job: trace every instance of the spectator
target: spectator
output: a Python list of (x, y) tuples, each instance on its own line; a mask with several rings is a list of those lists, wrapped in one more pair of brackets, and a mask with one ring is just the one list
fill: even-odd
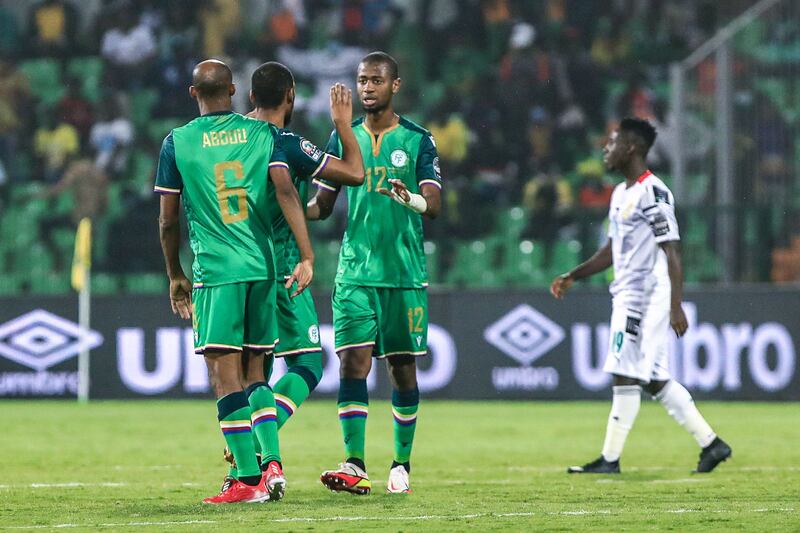
[(76, 42), (78, 13), (73, 4), (65, 0), (44, 0), (31, 7), (28, 22), (28, 28), (27, 45), (32, 55), (53, 55), (62, 57), (74, 52)]
[(81, 90), (82, 86), (81, 80), (76, 77), (71, 77), (67, 82), (67, 92), (57, 104), (55, 111), (62, 121), (73, 126), (78, 132), (82, 145), (88, 140), (88, 135), (94, 121), (93, 110), (92, 104), (84, 97)]
[(78, 154), (80, 146), (78, 131), (71, 125), (61, 121), (57, 122), (53, 112), (43, 112), (40, 118), (40, 127), (34, 132), (34, 152), (38, 159), (39, 167), (44, 181), (51, 183), (58, 181), (70, 156)]
[(112, 179), (117, 178), (126, 169), (130, 148), (134, 138), (133, 124), (119, 112), (117, 103), (113, 99), (109, 98), (100, 106), (98, 120), (93, 126), (90, 133), (90, 144), (96, 152), (95, 165)]
[(72, 223), (76, 228), (81, 219), (87, 217), (95, 221), (103, 214), (107, 206), (108, 199), (107, 194), (108, 180), (103, 170), (96, 166), (90, 153), (84, 151), (71, 159), (61, 178), (42, 193), (40, 197), (49, 198), (64, 194), (69, 194), (73, 195), (74, 205), (70, 218)]
[(20, 110), (29, 109), (29, 83), (25, 74), (0, 55), (0, 157), (6, 168), (6, 172), (12, 176), (16, 174), (15, 158), (19, 144), (19, 136), (24, 126), (19, 114)]
[(116, 88), (127, 89), (139, 87), (147, 77), (147, 72), (157, 52), (156, 45), (156, 40), (151, 28), (143, 23), (135, 11), (132, 3), (125, 1), (119, 7), (115, 17), (115, 24), (103, 34), (101, 52), (107, 61), (108, 81)]

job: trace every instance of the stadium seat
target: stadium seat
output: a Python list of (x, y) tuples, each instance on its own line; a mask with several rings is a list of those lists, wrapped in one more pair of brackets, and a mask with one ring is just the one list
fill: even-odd
[(429, 281), (431, 284), (439, 282), (440, 264), (440, 256), (439, 247), (434, 241), (424, 241), (424, 248), (426, 259), (426, 265)]
[(158, 92), (154, 89), (140, 89), (132, 92), (130, 96), (131, 119), (134, 126), (137, 131), (141, 131), (145, 130), (151, 121), (152, 110), (158, 99)]
[(42, 103), (49, 107), (58, 102), (62, 97), (65, 91), (65, 87), (62, 82), (61, 69), (58, 60), (52, 59), (34, 59), (23, 62), (19, 65), (19, 69), (23, 71), (28, 78), (31, 91)]
[(20, 294), (22, 291), (22, 280), (18, 275), (8, 274), (4, 274), (0, 276), (0, 296), (14, 296)]
[(136, 274), (128, 274), (124, 276), (124, 284), (127, 292), (137, 294), (165, 294), (168, 289), (168, 282), (165, 274), (157, 273), (138, 273)]
[(41, 275), (35, 275), (31, 277), (30, 289), (32, 293), (46, 295), (57, 295), (68, 294), (71, 289), (69, 274), (67, 271), (57, 273), (51, 272)]
[(505, 261), (502, 271), (502, 275), (505, 282), (511, 285), (521, 287), (538, 287), (546, 284), (547, 278), (544, 268), (544, 249), (540, 244), (529, 240), (524, 240), (506, 248)]
[(103, 61), (101, 57), (95, 56), (72, 58), (67, 67), (67, 73), (82, 80), (83, 84), (82, 90), (83, 96), (93, 103), (98, 103), (101, 99), (101, 89), (103, 69)]
[(160, 145), (163, 140), (169, 133), (173, 129), (182, 125), (186, 122), (184, 119), (176, 118), (165, 118), (161, 119), (157, 119), (151, 120), (147, 127), (147, 137)]
[(582, 244), (576, 240), (568, 241), (556, 241), (553, 245), (553, 252), (551, 264), (549, 269), (551, 277), (568, 271), (573, 268), (581, 262), (581, 258)]
[(120, 282), (118, 277), (112, 274), (101, 272), (93, 272), (91, 276), (91, 286), (93, 294), (102, 295), (112, 295), (118, 293), (120, 286)]

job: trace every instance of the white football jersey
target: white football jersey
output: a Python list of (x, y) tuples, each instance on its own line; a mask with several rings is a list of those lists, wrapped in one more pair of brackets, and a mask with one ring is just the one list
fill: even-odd
[(675, 213), (673, 195), (664, 183), (648, 170), (629, 188), (625, 182), (619, 184), (614, 190), (610, 204), (608, 235), (612, 243), (614, 278), (609, 290), (613, 296), (623, 295), (627, 305), (641, 309), (646, 303), (654, 287), (670, 288), (666, 256), (659, 243), (680, 239)]

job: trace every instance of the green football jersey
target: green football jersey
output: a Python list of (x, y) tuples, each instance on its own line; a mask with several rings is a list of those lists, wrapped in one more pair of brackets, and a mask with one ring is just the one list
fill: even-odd
[[(304, 211), (308, 194), (309, 180), (314, 178), (322, 172), (331, 156), (306, 139), (286, 129), (276, 129), (277, 133), (277, 138), (281, 153), (287, 165), (294, 184), (297, 189)], [(278, 279), (289, 277), (300, 259), (299, 251), (293, 234), (276, 200), (274, 186), (270, 183), (269, 192), (269, 207), (272, 218), (272, 226), (277, 272)]]
[[(418, 125), (401, 117), (397, 125), (376, 136), (367, 127), (362, 117), (352, 124), (362, 154), (365, 170), (365, 181), (361, 187), (347, 187), (348, 221), (340, 252), (336, 282), (364, 286), (399, 288), (423, 288), (428, 284), (424, 247), (422, 216), (377, 192), (381, 188), (391, 189), (388, 179), (401, 179), (411, 193), (419, 193), (422, 184), (431, 184), (441, 188), (441, 179), (435, 143), (430, 133)], [(326, 151), (337, 156), (341, 155), (341, 142), (334, 131)], [(315, 179), (315, 183), (320, 187), (338, 191), (337, 186), (322, 179)]]
[(181, 194), (188, 223), (190, 244), (195, 256), (192, 270), (194, 287), (212, 286), (236, 282), (276, 279), (275, 263), (268, 198), (268, 168), (283, 159), (275, 143), (275, 131), (269, 124), (231, 112), (218, 112), (201, 116), (174, 130), (165, 138), (162, 146), (154, 190), (163, 194)]

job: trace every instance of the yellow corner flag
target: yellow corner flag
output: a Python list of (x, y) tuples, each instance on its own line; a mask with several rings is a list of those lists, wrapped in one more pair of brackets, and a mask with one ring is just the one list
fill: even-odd
[(84, 287), (91, 265), (91, 220), (87, 217), (81, 220), (77, 229), (73, 262), (71, 276), (72, 287), (77, 291), (81, 291)]

